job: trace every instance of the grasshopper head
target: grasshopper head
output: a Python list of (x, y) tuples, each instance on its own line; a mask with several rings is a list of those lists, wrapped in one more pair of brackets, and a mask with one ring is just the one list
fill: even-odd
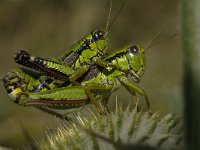
[(94, 40), (95, 45), (90, 45), (91, 47), (91, 49), (95, 49), (97, 48), (99, 52), (99, 53), (103, 53), (104, 55), (107, 45), (108, 35), (106, 31), (102, 29), (96, 29), (91, 32), (92, 38), (93, 42)]
[(144, 53), (145, 52), (143, 48), (141, 46), (133, 44), (134, 45), (129, 45), (127, 48), (126, 58), (127, 58), (129, 66), (129, 72), (133, 78), (135, 82), (139, 82), (141, 78), (142, 74), (143, 75), (146, 68), (146, 61)]

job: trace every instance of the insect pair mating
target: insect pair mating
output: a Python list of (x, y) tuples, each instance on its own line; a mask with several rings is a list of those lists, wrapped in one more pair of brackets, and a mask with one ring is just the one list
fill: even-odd
[[(144, 56), (145, 50), (141, 46), (134, 44), (126, 46), (110, 55), (106, 55), (108, 34), (106, 30), (95, 29), (67, 50), (65, 54), (57, 58), (53, 58), (53, 59), (37, 57), (33, 56), (26, 51), (22, 50), (14, 55), (15, 62), (26, 67), (27, 68), (20, 68), (9, 71), (2, 79), (4, 85), (9, 97), (16, 103), (25, 106), (33, 106), (61, 118), (67, 118), (67, 117), (52, 110), (53, 109), (68, 109), (81, 107), (89, 103), (93, 103), (100, 112), (101, 108), (97, 100), (101, 99), (105, 105), (105, 107), (112, 92), (116, 91), (120, 86), (124, 86), (133, 96), (137, 93), (144, 96), (147, 108), (150, 108), (150, 104), (146, 93), (136, 84), (140, 81), (141, 77), (144, 73), (146, 67), (145, 54)], [(134, 82), (128, 80), (128, 75), (132, 75)]]

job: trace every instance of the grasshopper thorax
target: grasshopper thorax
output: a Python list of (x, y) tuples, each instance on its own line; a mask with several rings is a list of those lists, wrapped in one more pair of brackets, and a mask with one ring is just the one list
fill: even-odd
[(89, 63), (93, 57), (101, 57), (105, 54), (107, 46), (107, 33), (105, 30), (99, 29), (95, 29), (89, 34), (88, 34), (79, 41), (72, 45), (70, 49), (68, 49), (64, 55), (64, 56), (59, 57), (59, 60), (72, 67), (76, 69), (82, 67), (82, 64)]
[(127, 75), (129, 75), (130, 74), (133, 78), (135, 82), (139, 82), (141, 78), (141, 77), (144, 73), (146, 66), (146, 61), (144, 53), (144, 49), (141, 46), (133, 44), (131, 45), (125, 46), (125, 47), (119, 50), (113, 54), (107, 57), (106, 60), (107, 61), (111, 63), (119, 68)]

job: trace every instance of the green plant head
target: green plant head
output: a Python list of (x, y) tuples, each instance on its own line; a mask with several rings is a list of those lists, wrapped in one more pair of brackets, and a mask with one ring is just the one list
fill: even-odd
[(141, 46), (133, 44), (134, 45), (130, 45), (127, 47), (127, 51), (126, 56), (128, 60), (130, 69), (130, 73), (135, 81), (138, 82), (139, 82), (141, 77), (144, 73), (146, 68), (146, 61), (144, 53), (145, 53), (144, 49)]

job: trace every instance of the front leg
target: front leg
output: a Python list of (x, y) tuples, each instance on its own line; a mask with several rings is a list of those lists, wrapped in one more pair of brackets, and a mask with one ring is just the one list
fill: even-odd
[(97, 64), (99, 66), (104, 67), (102, 68), (110, 67), (117, 70), (122, 71), (123, 71), (119, 66), (113, 65), (113, 64), (106, 61), (100, 58), (96, 57), (92, 60), (96, 63), (94, 64)]
[(133, 90), (141, 95), (143, 95), (146, 101), (146, 105), (149, 110), (150, 106), (150, 102), (149, 102), (147, 94), (146, 95), (145, 91), (135, 84), (129, 81), (127, 77), (123, 76), (121, 78), (120, 76), (120, 81), (128, 90), (131, 94), (133, 94), (129, 91), (133, 91)]

